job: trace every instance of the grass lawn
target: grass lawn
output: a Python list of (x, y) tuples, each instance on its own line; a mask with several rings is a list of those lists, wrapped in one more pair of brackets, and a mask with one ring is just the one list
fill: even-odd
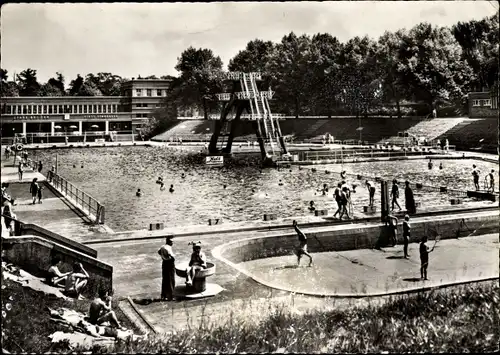
[(208, 324), (199, 328), (171, 335), (158, 336), (142, 342), (119, 342), (114, 349), (102, 350), (100, 352), (137, 353), (263, 353), (277, 352), (320, 353), (441, 352), (493, 352), (498, 350), (499, 336), (499, 286), (497, 281), (458, 286), (435, 291), (393, 297), (385, 302), (374, 302), (364, 307), (330, 311), (314, 311), (301, 315), (293, 315), (283, 308), (276, 308), (266, 320), (255, 326), (246, 326), (240, 322), (229, 319), (226, 324)]

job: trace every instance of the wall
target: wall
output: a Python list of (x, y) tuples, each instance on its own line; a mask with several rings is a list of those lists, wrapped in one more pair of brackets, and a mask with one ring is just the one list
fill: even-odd
[(497, 109), (493, 109), (487, 106), (479, 106), (475, 107), (471, 105), (469, 109), (469, 117), (472, 118), (494, 117), (498, 117), (499, 115), (499, 110)]
[[(389, 229), (382, 225), (369, 225), (367, 226), (343, 226), (343, 229), (338, 230), (322, 231), (314, 233), (305, 233), (308, 237), (308, 250), (312, 252), (337, 251), (378, 248), (387, 245)], [(482, 213), (475, 216), (473, 214), (463, 215), (468, 229), (460, 225), (463, 217), (455, 216), (447, 216), (443, 218), (416, 218), (412, 223), (412, 234), (409, 243), (419, 242), (422, 236), (426, 234), (429, 228), (437, 228), (440, 232), (443, 239), (457, 238), (457, 232), (460, 237), (468, 235), (471, 231), (476, 230), (475, 235), (498, 232), (499, 228), (498, 219), (498, 212), (493, 211), (489, 213)], [(295, 233), (259, 238), (251, 238), (229, 243), (221, 247), (220, 256), (234, 263), (238, 263), (262, 258), (289, 255), (297, 246), (297, 237)], [(402, 227), (401, 220), (398, 229), (398, 239), (401, 240)]]
[(39, 277), (46, 277), (46, 271), (50, 266), (50, 260), (55, 255), (60, 257), (62, 261), (60, 271), (64, 273), (72, 270), (72, 266), (74, 262), (81, 262), (83, 266), (90, 276), (88, 283), (83, 293), (88, 299), (94, 297), (101, 286), (111, 291), (112, 287), (113, 267), (87, 255), (78, 252), (56, 243), (50, 242), (38, 236), (22, 236), (16, 237), (2, 238), (2, 249), (5, 253), (5, 259), (17, 266)]

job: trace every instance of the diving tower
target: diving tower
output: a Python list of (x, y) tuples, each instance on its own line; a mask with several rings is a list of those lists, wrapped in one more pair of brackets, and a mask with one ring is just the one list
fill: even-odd
[[(225, 74), (225, 79), (232, 82), (232, 92), (228, 93), (221, 93), (217, 94), (217, 99), (223, 103), (220, 120), (216, 120), (215, 129), (210, 141), (208, 154), (231, 153), (232, 145), (238, 124), (242, 120), (248, 120), (252, 121), (255, 132), (260, 149), (264, 165), (269, 166), (275, 166), (278, 160), (282, 160), (289, 156), (281, 131), (278, 118), (272, 115), (268, 100), (272, 99), (274, 92), (269, 89), (268, 91), (259, 91), (257, 81), (262, 81), (261, 73), (255, 72), (249, 73), (239, 72), (230, 72)], [(229, 115), (234, 109), (235, 113), (233, 120)], [(246, 111), (246, 115), (242, 117), (243, 111)], [(222, 146), (226, 143), (225, 147)]]

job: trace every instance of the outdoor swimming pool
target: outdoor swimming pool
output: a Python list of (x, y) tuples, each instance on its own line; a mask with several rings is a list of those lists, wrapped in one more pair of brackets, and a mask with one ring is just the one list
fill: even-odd
[[(58, 153), (60, 174), (100, 201), (106, 208), (106, 224), (117, 231), (148, 228), (150, 223), (164, 222), (166, 227), (207, 223), (208, 218), (222, 218), (226, 221), (262, 220), (264, 213), (274, 213), (280, 218), (310, 214), (308, 207), (310, 200), (314, 200), (318, 208), (330, 209), (332, 215), (337, 206), (332, 197), (334, 185), (340, 180), (339, 173), (343, 167), (349, 174), (347, 182), (360, 185), (365, 180), (357, 180), (355, 174), (404, 181), (408, 179), (413, 182), (462, 190), (472, 189), (471, 167), (474, 162), (481, 172), (481, 187), (484, 175), (492, 169), (498, 170), (498, 166), (491, 163), (473, 160), (443, 160), (444, 170), (439, 170), (439, 160), (434, 161), (434, 169), (428, 170), (426, 160), (379, 162), (344, 164), (317, 165), (315, 173), (308, 168), (293, 166), (291, 170), (260, 169), (257, 156), (237, 166), (220, 168), (209, 168), (204, 165), (204, 157), (199, 154), (167, 147), (116, 147), (112, 148), (90, 148), (30, 151), (31, 158), (44, 161), (44, 174), (55, 162), (55, 157)], [(414, 190), (416, 200), (429, 205), (449, 204), (450, 195), (420, 190)], [(352, 199), (355, 211), (361, 212), (368, 199), (367, 189), (359, 185)], [(321, 192), (314, 192), (325, 183), (330, 186), (329, 196), (321, 196)], [(162, 192), (156, 181), (161, 175), (167, 188)], [(404, 184), (400, 184), (400, 205), (404, 207)], [(139, 187), (143, 193), (143, 197), (136, 197), (135, 192)], [(170, 184), (174, 185), (174, 194), (168, 191)], [(377, 191), (376, 204), (381, 202)], [(325, 174), (326, 168), (333, 173)], [(180, 177), (184, 171), (185, 178)]]

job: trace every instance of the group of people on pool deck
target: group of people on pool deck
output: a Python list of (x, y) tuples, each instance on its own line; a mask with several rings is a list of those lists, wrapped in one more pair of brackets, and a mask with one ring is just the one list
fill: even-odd
[[(357, 184), (348, 185), (345, 180), (346, 176), (346, 172), (344, 170), (341, 174), (342, 181), (338, 183), (333, 195), (338, 205), (338, 210), (334, 213), (335, 218), (338, 214), (340, 221), (345, 214), (349, 220), (350, 217), (348, 207), (351, 203), (351, 194), (356, 192)], [(405, 181), (405, 206), (408, 214), (416, 214), (416, 206), (413, 191), (410, 186), (410, 181)], [(395, 204), (401, 212), (402, 209), (398, 202), (399, 194), (399, 183), (394, 179), (390, 194), (392, 199), (392, 210), (394, 210)], [(367, 180), (366, 179), (365, 184), (369, 194), (369, 206), (373, 206), (376, 189), (374, 182)], [(324, 196), (328, 194), (329, 189), (327, 184), (324, 184), (322, 189), (318, 189)], [(314, 212), (316, 208), (314, 201), (310, 201), (310, 204), (308, 208), (310, 212)]]
[[(173, 243), (172, 236), (167, 236), (165, 245), (160, 248), (158, 252), (162, 259), (162, 277), (161, 300), (173, 301), (175, 297), (173, 297), (175, 286), (175, 255), (172, 249)], [(192, 242), (188, 244), (193, 245), (193, 250), (186, 272), (186, 286), (192, 286), (194, 278), (196, 277), (197, 272), (207, 268), (207, 259), (205, 254), (201, 249), (201, 242)]]

